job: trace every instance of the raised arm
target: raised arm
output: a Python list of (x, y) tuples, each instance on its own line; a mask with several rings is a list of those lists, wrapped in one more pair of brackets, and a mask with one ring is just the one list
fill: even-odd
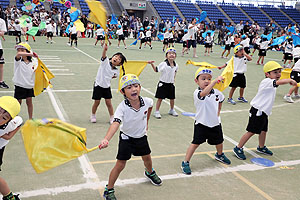
[(108, 47), (106, 43), (105, 42), (102, 54), (102, 58), (106, 58), (106, 53), (108, 49)]

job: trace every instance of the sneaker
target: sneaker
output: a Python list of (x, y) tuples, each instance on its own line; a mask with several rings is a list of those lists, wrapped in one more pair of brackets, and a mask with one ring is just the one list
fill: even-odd
[(300, 95), (298, 94), (296, 94), (291, 97), (298, 99), (300, 98)]
[(271, 155), (269, 156), (273, 155), (273, 152), (269, 150), (265, 145), (263, 148), (257, 147), (256, 151), (259, 153), (267, 155)]
[(248, 103), (248, 101), (243, 97), (239, 97), (238, 100), (239, 101), (244, 103)]
[(154, 113), (154, 117), (158, 119), (161, 119), (161, 115), (160, 115), (159, 111), (155, 111)]
[(233, 105), (237, 104), (236, 103), (232, 98), (228, 98), (227, 102)]
[(294, 102), (291, 97), (292, 96), (288, 96), (286, 95), (282, 98), (285, 100), (290, 103), (294, 103)]
[(7, 89), (10, 87), (3, 81), (1, 82), (0, 83), (0, 88)]
[(178, 113), (173, 109), (172, 108), (169, 112), (169, 116), (170, 115), (177, 117), (178, 117)]
[(103, 196), (105, 200), (117, 200), (114, 194), (114, 192), (115, 192), (113, 188), (111, 189), (107, 189), (107, 188), (106, 186), (104, 192)]
[(246, 157), (244, 153), (243, 148), (239, 148), (236, 146), (233, 150), (234, 153), (237, 158), (242, 160), (246, 160)]
[(90, 120), (92, 123), (96, 123), (96, 116), (95, 115), (91, 115)]
[(191, 171), (188, 160), (187, 162), (182, 161), (182, 163), (181, 168), (183, 173), (189, 175), (191, 174)]
[(224, 153), (223, 153), (220, 155), (219, 156), (217, 152), (215, 155), (215, 159), (220, 162), (224, 164), (230, 165), (231, 163), (231, 161), (226, 157)]
[(153, 169), (151, 174), (149, 174), (146, 170), (145, 173), (146, 178), (148, 178), (151, 182), (153, 185), (160, 186), (162, 183), (162, 181), (159, 177)]

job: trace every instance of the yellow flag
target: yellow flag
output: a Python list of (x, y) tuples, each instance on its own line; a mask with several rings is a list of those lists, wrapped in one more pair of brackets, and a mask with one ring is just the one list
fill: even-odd
[(196, 62), (189, 60), (187, 60), (186, 65), (191, 64), (198, 67), (214, 68), (217, 68), (217, 66), (211, 64), (206, 62)]
[(281, 71), (281, 75), (280, 79), (290, 79), (290, 75), (292, 71), (292, 69), (290, 68), (286, 68)]
[(78, 157), (84, 154), (93, 151), (99, 147), (95, 147), (91, 149), (86, 149), (86, 129), (67, 123), (57, 119), (44, 119), (40, 120), (34, 119), (36, 120), (27, 120), (21, 129), (24, 145), (28, 158), (36, 172), (41, 173), (58, 166), (69, 161)]
[(218, 83), (214, 86), (214, 88), (220, 90), (218, 91), (222, 91), (226, 89), (230, 84), (233, 78), (234, 70), (234, 61), (233, 56), (229, 61), (227, 65), (223, 71), (221, 75), (224, 79), (222, 82)]
[[(139, 76), (147, 64), (149, 62), (145, 61), (126, 61), (120, 68), (119, 82), (120, 83), (120, 80), (123, 75), (130, 73), (130, 74), (134, 74), (138, 76)], [(119, 92), (121, 88), (120, 84), (119, 85), (118, 88), (119, 88), (118, 90)]]
[(80, 21), (82, 20), (79, 20), (79, 19), (75, 21), (74, 24), (76, 27), (76, 31), (84, 32), (85, 30), (84, 24)]
[(38, 57), (38, 66), (35, 72), (35, 80), (34, 91), (34, 95), (36, 96), (40, 94), (50, 85), (51, 88), (52, 86), (49, 80), (53, 78), (54, 78), (54, 76), (41, 60)]
[(106, 12), (106, 11), (101, 2), (94, 0), (86, 0), (87, 5), (88, 4), (90, 11), (89, 17), (88, 17), (90, 21), (100, 25), (105, 31), (107, 29), (106, 24), (107, 19)]

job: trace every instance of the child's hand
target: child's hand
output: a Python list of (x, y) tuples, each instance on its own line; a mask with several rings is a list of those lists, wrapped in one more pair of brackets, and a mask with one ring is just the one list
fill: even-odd
[(108, 47), (106, 43), (104, 45), (104, 51), (107, 51), (108, 49)]
[(224, 80), (224, 77), (222, 76), (218, 76), (216, 80), (217, 80), (217, 83), (219, 83)]
[(108, 147), (109, 142), (108, 141), (107, 139), (103, 139), (98, 147), (99, 147), (100, 150), (104, 148)]
[(223, 67), (218, 67), (219, 70), (223, 69), (221, 68)]
[(39, 58), (38, 57), (38, 56), (34, 51), (33, 53), (33, 57)]
[(156, 61), (147, 61), (148, 64), (152, 64)]

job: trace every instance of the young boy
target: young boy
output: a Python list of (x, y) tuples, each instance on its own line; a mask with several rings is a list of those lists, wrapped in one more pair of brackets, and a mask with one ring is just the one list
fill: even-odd
[[(1, 166), (3, 162), (2, 160), (5, 147), (9, 142), (10, 139), (16, 134), (20, 127), (22, 123), (23, 122), (21, 117), (17, 116), (17, 115), (20, 111), (20, 105), (18, 101), (14, 98), (10, 96), (2, 96), (0, 99), (0, 172), (1, 170)], [(4, 179), (0, 177), (0, 192), (3, 196), (3, 200), (19, 200), (18, 195), (13, 195)]]
[[(286, 68), (291, 68), (291, 62), (293, 59), (293, 40), (294, 39), (290, 38), (283, 44), (285, 45), (283, 45), (285, 49), (284, 50), (284, 60), (283, 67)], [(287, 61), (289, 62), (287, 63), (289, 64), (285, 65)]]
[(118, 44), (117, 48), (119, 48), (120, 42), (122, 40), (125, 47), (125, 49), (127, 49), (126, 42), (125, 44), (125, 39), (122, 26), (120, 25), (118, 25), (118, 31), (117, 29), (116, 33), (118, 36)]
[[(227, 58), (230, 53), (231, 45), (231, 34), (229, 31), (224, 38), (225, 42), (225, 48), (223, 52), (222, 53), (221, 58)], [(228, 51), (225, 57), (224, 56), (224, 55), (226, 51)]]
[(72, 21), (70, 24), (70, 30), (71, 40), (70, 45), (72, 48), (73, 42), (73, 40), (76, 48), (77, 46), (77, 40), (78, 40), (77, 36), (77, 32), (76, 27), (73, 23)]
[(92, 98), (94, 101), (94, 103), (92, 107), (92, 114), (90, 118), (91, 123), (96, 123), (96, 113), (97, 109), (100, 104), (101, 97), (102, 98), (104, 98), (110, 117), (110, 123), (114, 122), (113, 121), (113, 109), (111, 101), (112, 97), (111, 90), (110, 85), (111, 87), (111, 82), (112, 78), (116, 78), (117, 77), (119, 72), (118, 71), (117, 66), (123, 65), (123, 63), (127, 61), (126, 60), (125, 56), (121, 53), (115, 53), (109, 60), (107, 57), (106, 53), (108, 49), (107, 44), (104, 44), (104, 48), (102, 53), (101, 62), (99, 67), (94, 85)]
[(219, 76), (216, 80), (211, 81), (212, 77), (212, 70), (203, 67), (199, 67), (195, 74), (195, 83), (199, 86), (194, 92), (194, 104), (196, 108), (196, 113), (195, 117), (193, 141), (192, 142), (187, 150), (185, 158), (181, 166), (183, 173), (190, 175), (191, 171), (189, 163), (193, 154), (200, 144), (204, 143), (206, 141), (211, 145), (215, 145), (217, 150), (215, 157), (216, 160), (228, 165), (232, 162), (227, 158), (223, 152), (223, 136), (220, 119), (220, 112), (222, 104), (224, 100), (224, 95), (218, 90), (212, 88), (216, 83), (223, 80), (223, 76)]
[[(238, 101), (245, 103), (249, 103), (248, 102), (243, 96), (244, 96), (244, 90), (246, 86), (246, 78), (244, 74), (247, 70), (247, 62), (252, 60), (251, 56), (245, 53), (244, 48), (240, 45), (239, 45), (234, 48), (235, 57), (234, 55), (234, 76), (231, 83), (230, 84), (231, 89), (229, 93), (229, 96), (227, 101), (233, 105), (237, 104), (236, 103), (232, 98), (235, 90), (236, 90), (237, 87), (240, 87), (240, 95), (238, 99)], [(225, 68), (228, 63), (227, 61), (227, 63), (220, 67), (218, 68), (220, 69)]]
[(146, 39), (145, 47), (147, 43), (148, 44), (151, 50), (152, 48), (151, 42), (152, 44), (151, 35), (152, 35), (151, 26), (148, 26), (147, 29), (145, 36), (145, 41)]
[(266, 78), (262, 80), (259, 86), (258, 91), (256, 95), (252, 100), (250, 104), (252, 106), (249, 112), (250, 114), (248, 125), (246, 129), (247, 131), (241, 138), (238, 145), (233, 149), (233, 151), (237, 158), (243, 160), (247, 159), (243, 151), (243, 147), (246, 143), (253, 135), (258, 134), (259, 136), (259, 144), (256, 151), (259, 153), (267, 155), (273, 155), (272, 151), (269, 150), (265, 145), (266, 136), (268, 128), (268, 117), (271, 113), (272, 107), (273, 106), (276, 94), (276, 90), (279, 85), (287, 84), (288, 83), (294, 86), (297, 84), (295, 80), (289, 79), (280, 79), (282, 66), (281, 68), (280, 64), (274, 61), (268, 61), (264, 66), (263, 70)]
[(54, 26), (54, 22), (52, 19), (51, 22), (46, 25), (47, 36), (47, 40), (46, 42), (47, 44), (50, 38), (50, 43), (52, 44), (53, 43), (52, 36), (53, 38)]
[[(292, 97), (299, 99), (300, 97), (299, 92), (298, 94), (298, 89), (297, 84), (296, 86), (292, 86), (292, 88), (290, 88), (289, 93), (284, 96), (284, 100), (285, 100), (290, 103), (294, 103), (294, 99), (293, 101), (291, 94), (292, 95), (293, 92), (294, 94), (294, 96)], [(294, 80), (298, 83), (300, 82), (300, 62), (298, 59), (294, 66), (290, 75), (290, 78)]]
[(208, 32), (206, 37), (204, 38), (205, 42), (205, 51), (204, 55), (205, 57), (207, 52), (209, 57), (210, 53), (209, 55), (210, 52), (212, 47), (213, 40), (213, 37), (211, 36), (211, 32)]
[(114, 120), (105, 137), (101, 142), (99, 146), (100, 149), (107, 147), (110, 139), (114, 136), (120, 125), (119, 147), (117, 157), (117, 161), (114, 167), (111, 171), (108, 184), (105, 189), (104, 194), (105, 199), (116, 199), (114, 192), (114, 185), (119, 175), (125, 167), (126, 163), (132, 156), (130, 155), (141, 156), (145, 167), (145, 175), (151, 182), (153, 184), (158, 186), (162, 184), (162, 180), (158, 176), (152, 167), (151, 152), (147, 138), (148, 122), (150, 117), (153, 105), (153, 100), (149, 98), (140, 96), (141, 87), (140, 82), (137, 76), (133, 74), (125, 74), (120, 80), (121, 89), (120, 91), (124, 96), (125, 99), (119, 104), (114, 115)]
[(158, 99), (156, 103), (156, 110), (154, 114), (154, 118), (161, 119), (161, 116), (159, 110), (162, 100), (166, 98), (170, 99), (170, 109), (169, 114), (176, 117), (178, 116), (177, 112), (174, 110), (175, 98), (175, 85), (174, 87), (175, 77), (178, 70), (178, 66), (175, 62), (176, 56), (176, 50), (173, 48), (168, 48), (166, 51), (166, 60), (158, 65), (156, 68), (153, 63), (150, 63), (152, 67), (155, 72), (161, 72), (161, 74), (157, 88), (155, 96), (155, 98), (159, 98)]
[(101, 47), (103, 47), (105, 40), (104, 32), (105, 32), (103, 28), (99, 25), (97, 25), (97, 29), (95, 33), (97, 37), (96, 39), (95, 46), (97, 45), (98, 41), (100, 41)]
[(140, 39), (140, 43), (139, 50), (141, 50), (142, 44), (146, 42), (146, 40), (144, 32), (144, 28), (140, 28), (139, 37), (136, 39)]
[(269, 42), (268, 39), (265, 37), (263, 37), (261, 41), (262, 41), (259, 46), (260, 50), (259, 48), (259, 55), (258, 53), (259, 58), (256, 64), (257, 64), (258, 66), (261, 59), (261, 64), (262, 66), (264, 62), (264, 58), (266, 55), (267, 49), (269, 44), (272, 43), (272, 38)]

